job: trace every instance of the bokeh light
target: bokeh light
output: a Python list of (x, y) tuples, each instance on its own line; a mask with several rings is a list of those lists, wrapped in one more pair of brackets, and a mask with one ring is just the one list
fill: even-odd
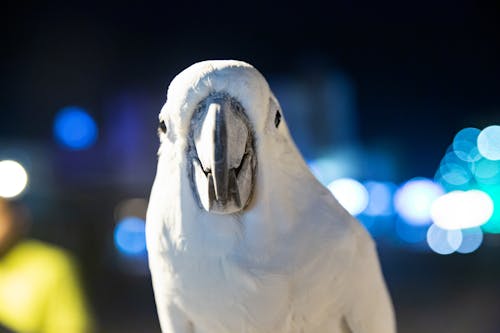
[(477, 138), (477, 146), (479, 151), (481, 155), (488, 159), (493, 160), (500, 160), (500, 126), (496, 125), (492, 125), (494, 126), (489, 126), (482, 130)]
[(442, 186), (448, 190), (459, 189), (466, 189), (470, 184), (473, 178), (473, 176), (470, 170), (470, 166), (471, 162), (466, 162), (461, 159), (453, 152), (448, 152), (444, 157), (441, 162), (438, 170), (435, 177), (436, 182), (439, 182)]
[(396, 191), (394, 199), (395, 208), (399, 216), (409, 223), (416, 225), (428, 225), (431, 221), (430, 213), (432, 202), (445, 193), (442, 186), (426, 178), (414, 178), (405, 183)]
[(444, 255), (450, 254), (458, 250), (461, 245), (463, 237), (461, 230), (449, 230), (443, 229), (433, 223), (429, 228), (427, 232), (427, 242), (430, 248), (435, 252), (439, 254)]
[(473, 168), (474, 177), (477, 183), (482, 184), (500, 184), (500, 161), (495, 161), (484, 158), (482, 158), (473, 164)]
[(471, 253), (478, 249), (481, 245), (483, 241), (483, 233), (480, 227), (472, 228), (462, 230), (462, 241), (460, 247), (456, 251), (460, 253), (465, 254)]
[(352, 215), (357, 215), (361, 213), (367, 207), (369, 200), (369, 196), (368, 192), (364, 186), (356, 180), (349, 178), (342, 178), (331, 182), (328, 186), (329, 189), (342, 206)]
[(74, 106), (62, 108), (55, 117), (53, 130), (55, 138), (60, 145), (73, 150), (78, 150), (85, 149), (94, 144), (97, 139), (98, 131), (97, 126), (93, 118), (82, 108)]
[(476, 142), (481, 131), (479, 129), (470, 127), (471, 128), (465, 128), (460, 131), (455, 135), (452, 146), (453, 150), (457, 157), (466, 162), (472, 162), (477, 160), (481, 157), (477, 148)]
[(312, 160), (307, 162), (308, 165), (314, 175), (322, 184), (326, 186), (339, 176), (341, 167), (337, 161), (331, 157), (324, 156), (317, 159)]
[(364, 185), (368, 192), (369, 196), (369, 201), (367, 206), (363, 213), (369, 216), (388, 216), (392, 215), (394, 211), (393, 206), (393, 194), (396, 187), (393, 183), (383, 182), (369, 181), (364, 183)]
[(493, 213), (491, 217), (487, 223), (481, 226), (484, 231), (490, 233), (500, 233), (500, 184), (493, 184), (491, 185), (480, 185), (481, 190), (489, 195), (493, 202)]
[(19, 162), (11, 160), (2, 160), (0, 163), (0, 196), (6, 198), (13, 198), (19, 196), (25, 189), (28, 183), (28, 175), (25, 169)]
[(424, 242), (426, 237), (427, 229), (427, 225), (411, 224), (404, 220), (400, 218), (396, 220), (395, 226), (395, 230), (397, 235), (399, 239), (408, 244), (416, 244)]
[(431, 215), (433, 222), (441, 228), (449, 230), (476, 227), (486, 223), (491, 217), (493, 213), (493, 201), (485, 192), (478, 190), (470, 190), (468, 191), (453, 191), (442, 196), (436, 199), (432, 205), (431, 210)]
[(145, 255), (146, 251), (145, 230), (145, 222), (143, 219), (136, 217), (125, 217), (116, 225), (114, 233), (114, 239), (115, 245), (119, 252), (125, 255), (134, 257), (138, 256)]

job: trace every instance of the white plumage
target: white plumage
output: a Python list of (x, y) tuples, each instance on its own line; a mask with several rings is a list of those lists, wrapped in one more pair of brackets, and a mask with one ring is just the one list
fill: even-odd
[[(293, 142), (283, 119), (278, 119), (277, 112), (282, 113), (280, 106), (262, 75), (250, 65), (240, 61), (204, 61), (191, 66), (178, 75), (169, 86), (166, 103), (159, 116), (162, 126), (157, 174), (153, 185), (147, 217), (146, 231), (149, 260), (160, 323), (164, 333), (233, 333), (237, 332), (260, 333), (330, 332), (335, 333), (394, 333), (395, 326), (392, 306), (383, 279), (373, 241), (361, 225), (344, 210), (327, 189), (314, 178)], [(218, 100), (205, 109), (199, 106), (211, 95), (236, 102), (242, 110), (238, 119), (246, 119), (253, 142), (248, 145), (252, 159), (230, 147), (224, 151), (232, 157), (240, 156), (241, 163), (255, 161), (255, 171), (241, 171), (234, 166), (227, 167), (238, 175), (236, 189), (250, 189), (247, 203), (241, 203), (242, 207), (221, 199), (206, 179), (200, 183), (195, 177), (216, 178), (216, 167), (208, 168), (209, 157), (194, 158), (206, 154), (211, 145), (197, 144), (209, 136), (218, 138), (216, 131), (197, 130), (200, 121), (205, 125)], [(191, 158), (202, 164), (199, 174), (193, 175)], [(230, 144), (236, 140), (230, 129), (223, 128)], [(209, 186), (208, 194), (204, 197), (203, 186)], [(232, 124), (241, 120), (227, 120), (228, 128)], [(229, 178), (229, 196), (234, 195)], [(201, 137), (193, 140), (193, 135), (199, 132)]]

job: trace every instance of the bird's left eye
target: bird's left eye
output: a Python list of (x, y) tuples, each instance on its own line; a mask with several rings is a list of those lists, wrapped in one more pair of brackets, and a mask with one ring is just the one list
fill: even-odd
[(276, 128), (278, 128), (279, 125), (281, 121), (281, 115), (278, 109), (276, 112), (274, 123)]
[(161, 121), (160, 122), (159, 127), (159, 131), (163, 132), (161, 133), (166, 133), (167, 130), (165, 122), (163, 120)]

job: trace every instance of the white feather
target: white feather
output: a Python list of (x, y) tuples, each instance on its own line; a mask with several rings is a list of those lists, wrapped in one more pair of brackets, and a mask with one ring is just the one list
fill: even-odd
[[(275, 112), (281, 108), (263, 76), (249, 64), (237, 61), (207, 61), (193, 65), (178, 75), (169, 86), (167, 101), (160, 114), (167, 127), (167, 134), (162, 134), (157, 172), (149, 204), (146, 231), (149, 259), (158, 311), (163, 332), (232, 333), (236, 332), (269, 333), (318, 332), (395, 333), (393, 310), (382, 276), (373, 242), (364, 229), (342, 208), (331, 194), (312, 175), (293, 142), (283, 119), (278, 129), (274, 125)], [(241, 103), (253, 127), (256, 140), (257, 176), (254, 195), (251, 204), (243, 213), (231, 215), (212, 214), (200, 208), (192, 192), (188, 178), (186, 153), (191, 116), (199, 102), (213, 92), (226, 92)]]

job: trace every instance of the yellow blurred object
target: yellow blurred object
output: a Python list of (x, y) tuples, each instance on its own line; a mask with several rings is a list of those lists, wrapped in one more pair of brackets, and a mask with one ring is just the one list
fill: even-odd
[(18, 243), (3, 256), (0, 256), (0, 324), (1, 324), (16, 332), (45, 333), (86, 333), (91, 331), (91, 321), (73, 260), (61, 249), (33, 240), (25, 240)]

